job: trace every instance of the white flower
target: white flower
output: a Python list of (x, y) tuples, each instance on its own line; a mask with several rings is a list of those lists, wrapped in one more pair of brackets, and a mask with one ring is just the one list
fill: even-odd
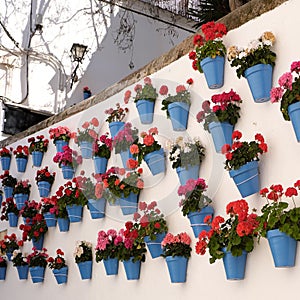
[(191, 152), (191, 148), (188, 146), (186, 144), (183, 150), (184, 153), (188, 153)]
[(14, 259), (18, 254), (18, 253), (22, 252), (18, 249), (14, 250), (12, 254), (13, 256)]

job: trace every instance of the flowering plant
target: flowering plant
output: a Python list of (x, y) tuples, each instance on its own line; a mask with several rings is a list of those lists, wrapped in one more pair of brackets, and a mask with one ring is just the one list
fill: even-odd
[[(160, 96), (161, 95), (168, 95), (162, 102), (162, 107), (161, 109), (166, 111), (167, 115), (168, 119), (169, 118), (168, 105), (174, 102), (180, 102), (185, 103), (188, 105), (192, 104), (191, 103), (191, 95), (188, 89), (183, 85), (178, 85), (176, 88), (176, 95), (172, 95), (168, 94), (168, 88), (166, 85), (162, 85), (159, 91)], [(187, 84), (189, 85), (193, 84), (193, 80), (191, 78), (187, 80)]]
[(23, 242), (22, 240), (18, 240), (15, 233), (10, 234), (12, 235), (5, 235), (3, 240), (0, 240), (0, 250), (2, 254), (11, 253), (13, 253), (14, 250), (16, 250), (20, 249), (18, 248), (23, 246)]
[(243, 142), (239, 141), (242, 137), (242, 133), (236, 130), (232, 135), (233, 142), (232, 146), (227, 144), (223, 145), (222, 149), (222, 153), (226, 155), (225, 168), (227, 170), (236, 170), (247, 163), (252, 161), (259, 160), (259, 155), (263, 154), (263, 153), (267, 152), (268, 148), (266, 142), (265, 144), (264, 138), (261, 134), (257, 133), (255, 136), (255, 141), (248, 142), (244, 141)]
[[(257, 215), (253, 213), (249, 214), (249, 210), (248, 203), (243, 199), (231, 202), (226, 207), (226, 212), (230, 217), (226, 220), (221, 216), (216, 216), (211, 222), (211, 231), (202, 231), (199, 235), (199, 239), (196, 244), (196, 253), (203, 255), (206, 253), (206, 249), (209, 248), (210, 258), (210, 263), (214, 263), (218, 259), (224, 258), (224, 247), (228, 251), (230, 251), (233, 256), (241, 256), (243, 251), (250, 252), (254, 249), (254, 239), (256, 236), (257, 230), (259, 223), (257, 219)], [(209, 218), (206, 218), (205, 222), (210, 223)]]
[(271, 32), (264, 32), (258, 40), (253, 40), (245, 49), (234, 46), (229, 47), (228, 52), (228, 61), (230, 61), (232, 67), (237, 67), (236, 72), (239, 79), (242, 75), (244, 77), (245, 70), (255, 65), (260, 64), (270, 64), (273, 68), (275, 64), (276, 55), (271, 49), (275, 41), (275, 35)]
[(72, 134), (69, 128), (65, 126), (57, 126), (59, 127), (49, 129), (50, 139), (54, 139), (53, 140), (54, 145), (57, 140), (62, 140), (67, 142), (71, 139), (72, 135)]
[(68, 219), (68, 213), (66, 208), (66, 204), (65, 200), (62, 196), (62, 192), (61, 187), (56, 193), (56, 206), (54, 206), (56, 210), (56, 214), (57, 218), (66, 219)]
[(92, 260), (92, 243), (85, 241), (77, 241), (74, 253), (73, 253), (75, 260), (76, 263), (78, 263)]
[[(104, 198), (113, 203), (115, 202), (115, 200), (123, 195), (126, 199), (131, 193), (138, 194), (144, 187), (144, 181), (140, 178), (143, 171), (141, 168), (129, 170), (127, 173), (124, 168), (111, 167), (106, 173), (102, 174), (103, 185), (106, 190)], [(129, 159), (129, 161), (133, 161), (137, 163), (134, 159)], [(109, 193), (106, 193), (108, 189)]]
[(114, 149), (116, 154), (129, 149), (129, 148), (132, 144), (137, 142), (138, 138), (138, 129), (136, 128), (132, 128), (132, 124), (128, 122), (124, 124), (124, 128), (118, 132), (118, 134), (114, 137), (113, 144)]
[(11, 146), (9, 149), (5, 147), (3, 147), (0, 151), (0, 157), (11, 157), (12, 151), (13, 153), (13, 149)]
[(89, 87), (88, 86), (84, 86), (83, 88), (83, 92), (89, 94), (90, 97), (91, 95), (91, 91)]
[(2, 256), (0, 256), (0, 267), (6, 267), (7, 266), (7, 262), (6, 259)]
[(138, 228), (139, 234), (142, 239), (148, 235), (151, 241), (156, 241), (156, 235), (163, 233), (168, 231), (167, 223), (164, 216), (161, 212), (157, 207), (157, 201), (153, 201), (148, 205), (144, 202), (139, 202), (139, 207), (140, 213), (136, 212), (133, 217), (134, 221), (138, 223)]
[(114, 229), (110, 229), (106, 232), (103, 230), (99, 231), (98, 234), (97, 244), (95, 250), (97, 251), (95, 252), (96, 258), (96, 262), (99, 262), (104, 259), (113, 258), (118, 258), (121, 244), (120, 244), (123, 240), (123, 239), (122, 235), (115, 230)]
[(209, 124), (212, 122), (227, 122), (234, 126), (237, 122), (240, 116), (239, 112), (240, 108), (239, 105), (242, 101), (239, 95), (231, 89), (228, 93), (224, 92), (221, 94), (212, 95), (211, 100), (214, 105), (212, 108), (210, 107), (211, 103), (207, 100), (202, 103), (202, 109), (197, 115), (197, 120), (200, 124), (204, 120), (204, 126), (203, 124), (205, 130), (209, 131)]
[(203, 194), (207, 189), (207, 186), (205, 180), (201, 178), (196, 179), (198, 180), (193, 179), (189, 179), (186, 183), (185, 185), (181, 185), (178, 190), (178, 195), (180, 196), (184, 196), (184, 198), (180, 202), (181, 209), (184, 216), (186, 216), (188, 213), (193, 212), (200, 211), (210, 203), (213, 201), (207, 196)]
[(1, 221), (5, 220), (8, 221), (8, 215), (9, 213), (13, 213), (17, 216), (19, 215), (19, 211), (12, 197), (10, 198), (5, 199), (7, 200), (2, 201), (1, 219)]
[(40, 135), (35, 138), (36, 137), (30, 137), (28, 140), (29, 144), (30, 143), (29, 148), (29, 152), (31, 155), (33, 151), (44, 152), (46, 152), (48, 148), (49, 140), (44, 138), (44, 135)]
[(199, 239), (196, 244), (196, 253), (199, 254), (204, 255), (207, 247), (209, 250), (211, 264), (217, 260), (223, 258), (224, 254), (223, 250), (225, 247), (227, 251), (231, 251), (232, 256), (241, 256), (243, 251), (250, 252), (254, 249), (254, 239), (257, 234), (257, 229), (259, 224), (256, 213), (248, 214), (249, 208), (248, 203), (243, 199), (239, 200), (228, 203), (226, 207), (226, 213), (230, 216), (226, 221), (222, 216), (217, 216), (210, 222), (210, 216), (204, 221), (211, 225), (211, 230), (207, 232), (204, 229), (199, 235)]
[(79, 186), (79, 182), (77, 176), (70, 181), (66, 182), (63, 186), (60, 186), (59, 190), (55, 194), (59, 196), (59, 200), (63, 202), (67, 205), (81, 205), (84, 207), (87, 203), (87, 199), (86, 197), (81, 190)]
[(63, 146), (63, 152), (57, 152), (55, 156), (53, 157), (53, 161), (56, 163), (58, 163), (59, 167), (66, 166), (70, 166), (74, 168), (75, 168), (80, 164), (82, 163), (82, 156), (80, 155), (78, 155), (77, 151), (73, 150), (68, 146)]
[(58, 211), (57, 196), (55, 195), (48, 198), (42, 198), (41, 201), (41, 213), (43, 214), (48, 213), (48, 212), (56, 215), (56, 216), (58, 215)]
[(56, 173), (57, 172), (50, 173), (48, 169), (48, 166), (44, 166), (46, 167), (40, 170), (37, 170), (35, 179), (37, 183), (41, 181), (45, 181), (50, 183), (52, 185), (54, 181)]
[(34, 200), (27, 200), (29, 201), (25, 201), (25, 205), (22, 208), (19, 213), (26, 221), (27, 223), (27, 218), (29, 219), (28, 222), (29, 223), (31, 219), (39, 213), (41, 208), (41, 202), (39, 202), (39, 203)]
[(189, 164), (193, 166), (201, 163), (205, 155), (205, 149), (200, 142), (199, 138), (195, 137), (193, 141), (189, 139), (185, 140), (181, 135), (173, 142), (168, 140), (167, 147), (169, 150), (169, 159), (172, 163), (172, 168), (176, 169), (176, 168), (180, 167), (187, 168)]
[[(268, 230), (278, 229), (283, 232), (295, 239), (300, 241), (300, 230), (299, 226), (300, 214), (300, 207), (296, 207), (294, 196), (298, 196), (298, 191), (296, 191), (300, 189), (300, 180), (297, 180), (292, 187), (289, 187), (284, 191), (281, 184), (271, 185), (269, 189), (268, 188), (264, 188), (260, 190), (260, 195), (267, 200), (267, 204), (264, 205), (261, 210), (262, 214), (258, 218), (260, 224), (258, 229), (260, 236), (266, 237), (266, 234)], [(282, 201), (282, 196), (284, 195), (292, 200), (293, 204), (292, 208), (288, 209), (290, 203)]]
[[(153, 86), (150, 78), (149, 77), (145, 77), (144, 80), (144, 84), (146, 85), (142, 86), (141, 84), (137, 84), (134, 88), (135, 93), (136, 91), (136, 95), (134, 101), (135, 102), (137, 102), (139, 100), (148, 100), (153, 102), (157, 99), (158, 95), (155, 88)], [(129, 90), (128, 89), (125, 93), (124, 98), (124, 102), (127, 104), (131, 96), (131, 91)]]
[(0, 174), (0, 178), (2, 181), (2, 186), (13, 187), (17, 184), (17, 179), (11, 175), (10, 176), (9, 171), (4, 171), (4, 172), (1, 176)]
[(56, 252), (56, 257), (49, 257), (47, 260), (49, 269), (55, 269), (60, 270), (62, 268), (67, 266), (66, 263), (64, 256), (63, 258), (64, 253), (61, 249), (57, 249)]
[(74, 138), (75, 143), (79, 144), (79, 146), (81, 142), (85, 141), (93, 143), (97, 138), (97, 132), (94, 130), (99, 126), (99, 122), (98, 119), (94, 117), (92, 120), (88, 122), (89, 121), (84, 122), (82, 125), (83, 130), (81, 131), (78, 127), (76, 136)]
[(158, 134), (158, 131), (156, 127), (155, 127), (148, 129), (148, 133), (144, 132), (141, 133), (140, 136), (143, 140), (142, 144), (141, 142), (136, 142), (130, 146), (130, 151), (132, 155), (138, 159), (138, 162), (140, 165), (144, 157), (148, 154), (161, 149), (161, 145), (154, 139), (154, 136)]
[(13, 149), (13, 154), (14, 154), (16, 158), (23, 158), (27, 159), (29, 154), (29, 151), (28, 146), (26, 146), (18, 145), (16, 149), (14, 151)]
[(37, 250), (34, 246), (32, 249), (33, 252), (27, 256), (27, 259), (29, 267), (35, 267), (40, 266), (38, 267), (46, 268), (47, 264), (47, 257), (48, 259), (47, 249), (45, 248), (42, 249), (42, 251)]
[(185, 231), (174, 236), (172, 233), (168, 233), (163, 240), (161, 244), (163, 249), (163, 253), (162, 255), (163, 257), (172, 256), (172, 257), (177, 256), (182, 256), (188, 259), (191, 255), (192, 248), (190, 246), (191, 242), (191, 238), (190, 237)]
[(108, 137), (108, 133), (101, 135), (99, 138), (94, 141), (93, 146), (93, 155), (97, 157), (103, 157), (107, 159), (109, 159), (111, 155), (112, 147), (112, 139)]
[(24, 266), (28, 265), (27, 256), (27, 254), (23, 254), (20, 249), (17, 249), (13, 251), (12, 256), (12, 260), (13, 266)]
[(299, 101), (300, 89), (300, 79), (299, 75), (300, 71), (300, 61), (294, 61), (291, 65), (290, 72), (286, 72), (280, 77), (278, 81), (279, 87), (272, 88), (270, 94), (272, 103), (277, 102), (281, 99), (281, 104), (280, 108), (282, 113), (285, 120), (289, 121), (290, 119), (288, 112), (288, 106)]
[(122, 261), (127, 261), (131, 259), (132, 257), (132, 262), (140, 261), (144, 262), (145, 260), (146, 247), (145, 243), (141, 240), (139, 236), (139, 232), (137, 228), (137, 224), (130, 221), (129, 221), (125, 223), (125, 230), (120, 230), (119, 234), (122, 238), (122, 240), (119, 244), (120, 248), (118, 259)]
[(75, 177), (74, 181), (75, 181), (77, 186), (81, 191), (84, 195), (86, 199), (95, 199), (95, 186), (94, 182), (90, 178), (83, 176), (85, 172), (83, 171), (81, 171), (81, 175), (76, 177)]
[(120, 103), (118, 103), (117, 102), (115, 110), (114, 108), (110, 108), (104, 111), (104, 113), (108, 115), (107, 119), (105, 121), (109, 123), (114, 122), (118, 122), (123, 120), (128, 112), (129, 111), (127, 107), (126, 108), (122, 108), (120, 105)]
[(189, 53), (189, 58), (193, 61), (192, 66), (194, 70), (198, 70), (203, 73), (200, 63), (204, 58), (208, 57), (215, 58), (216, 56), (220, 56), (224, 57), (226, 54), (226, 48), (222, 41), (222, 37), (227, 34), (227, 29), (225, 25), (221, 23), (216, 23), (212, 21), (201, 26), (201, 29), (204, 35), (204, 37), (199, 34), (195, 34), (193, 41), (195, 49)]
[(31, 184), (30, 185), (28, 178), (27, 180), (23, 180), (17, 181), (16, 185), (14, 186), (13, 195), (22, 193), (23, 194), (28, 194), (29, 196), (30, 192)]
[(45, 234), (48, 230), (48, 228), (42, 214), (38, 213), (31, 219), (31, 223), (21, 224), (18, 228), (23, 231), (22, 236), (23, 241), (32, 240), (33, 238), (37, 240), (39, 240), (43, 234)]

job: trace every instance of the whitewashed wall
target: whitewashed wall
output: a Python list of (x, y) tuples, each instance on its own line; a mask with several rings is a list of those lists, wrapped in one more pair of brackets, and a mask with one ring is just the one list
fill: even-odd
[[(236, 282), (226, 281), (222, 261), (217, 261), (214, 265), (209, 265), (208, 256), (197, 256), (194, 251), (195, 239), (193, 238), (193, 252), (188, 265), (187, 283), (181, 284), (171, 284), (164, 259), (160, 258), (152, 260), (148, 253), (146, 261), (142, 266), (140, 281), (127, 281), (122, 264), (120, 264), (119, 276), (106, 277), (103, 265), (94, 263), (92, 281), (82, 281), (72, 255), (76, 241), (83, 239), (96, 243), (97, 233), (100, 229), (119, 228), (123, 227), (124, 221), (131, 218), (122, 216), (119, 208), (107, 206), (107, 217), (102, 220), (91, 220), (88, 210), (84, 212), (83, 223), (71, 224), (69, 233), (60, 233), (58, 228), (49, 229), (44, 243), (52, 256), (58, 246), (65, 251), (69, 269), (68, 285), (58, 286), (50, 270), (47, 269), (44, 284), (32, 285), (31, 280), (19, 282), (16, 271), (10, 264), (5, 282), (0, 282), (1, 295), (15, 299), (21, 297), (25, 299), (53, 299), (54, 295), (58, 299), (123, 299), (177, 299), (206, 298), (218, 300), (225, 299), (281, 299), (286, 297), (297, 298), (300, 270), (298, 252), (295, 267), (288, 269), (275, 269), (267, 242), (264, 239), (248, 257), (245, 280)], [(278, 104), (264, 103), (255, 105), (245, 79), (238, 79), (234, 70), (226, 62), (225, 71), (225, 84), (220, 90), (208, 90), (203, 74), (194, 71), (191, 66), (191, 61), (185, 56), (151, 76), (156, 87), (166, 83), (174, 89), (177, 84), (182, 84), (191, 76), (195, 82), (191, 89), (192, 93), (192, 103), (188, 129), (185, 136), (199, 136), (207, 148), (207, 155), (201, 166), (200, 176), (207, 180), (209, 187), (208, 193), (213, 199), (213, 205), (217, 214), (224, 214), (226, 204), (230, 201), (241, 199), (240, 195), (228, 173), (223, 168), (223, 156), (215, 153), (210, 136), (195, 119), (196, 113), (200, 110), (202, 101), (217, 93), (228, 91), (232, 88), (240, 94), (243, 100), (240, 119), (235, 128), (243, 132), (244, 138), (250, 140), (258, 132), (263, 134), (269, 147), (269, 152), (262, 157), (260, 164), (261, 187), (265, 187), (275, 183), (280, 183), (287, 187), (300, 178), (298, 167), (300, 163), (299, 145), (296, 141), (291, 123), (283, 120)], [(269, 30), (276, 34), (277, 40), (274, 49), (278, 56), (274, 73), (274, 86), (281, 74), (289, 70), (291, 62), (300, 59), (298, 38), (300, 30), (296, 22), (300, 5), (299, 1), (291, 0), (271, 11), (228, 33), (224, 40), (227, 46), (235, 45), (246, 46), (248, 42), (260, 36), (262, 32)], [(176, 191), (179, 186), (177, 176), (166, 159), (167, 169), (165, 176), (151, 177), (146, 169), (145, 175), (146, 187), (142, 192), (140, 199), (149, 202), (155, 199), (167, 217), (170, 232), (174, 233), (186, 231), (193, 236), (189, 223), (178, 208), (178, 198)], [(57, 125), (67, 125), (74, 131), (85, 121), (95, 116), (101, 120), (100, 134), (108, 130), (103, 111), (123, 99), (124, 90), (104, 102), (92, 107), (84, 112), (69, 118)], [(174, 138), (181, 134), (172, 131), (171, 124), (160, 109), (161, 99), (156, 102), (154, 124), (159, 130), (159, 139), (163, 144), (167, 138)], [(33, 186), (31, 198), (37, 200), (38, 196), (34, 178), (37, 168), (31, 168), (31, 159), (26, 172), (22, 178), (31, 180)], [(132, 102), (128, 105), (130, 112), (127, 119), (141, 130), (151, 127), (140, 124), (135, 106)], [(42, 164), (50, 166), (52, 172), (57, 166), (51, 162), (55, 152), (55, 147), (51, 144)], [(250, 207), (262, 208), (264, 201), (257, 195), (246, 197)], [(92, 160), (84, 160), (82, 167), (89, 175), (93, 170)], [(52, 193), (64, 182), (59, 169)], [(120, 164), (119, 157), (113, 155), (109, 165)], [(22, 175), (15, 172), (14, 160), (10, 171), (20, 179)], [(26, 144), (26, 138), (13, 145)], [(5, 229), (8, 225), (4, 222), (0, 225), (0, 229)], [(47, 136), (47, 130), (38, 133), (43, 133)], [(8, 228), (10, 234), (14, 230)], [(31, 244), (25, 246), (30, 249)]]

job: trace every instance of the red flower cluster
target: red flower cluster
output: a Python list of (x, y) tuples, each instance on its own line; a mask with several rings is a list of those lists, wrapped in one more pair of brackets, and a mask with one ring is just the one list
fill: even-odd
[(13, 149), (11, 146), (9, 149), (5, 147), (3, 147), (0, 151), (0, 157), (11, 157), (11, 154), (13, 150)]
[(57, 249), (56, 251), (56, 255), (58, 256), (54, 257), (56, 258), (50, 257), (47, 259), (48, 265), (50, 269), (60, 269), (66, 266), (65, 260), (63, 256), (64, 254), (64, 253), (61, 249)]
[(76, 167), (77, 165), (82, 163), (82, 156), (80, 155), (78, 155), (77, 151), (73, 150), (68, 146), (64, 146), (63, 148), (63, 152), (57, 152), (53, 159), (54, 162), (59, 164), (59, 167), (64, 166), (69, 166)]
[(45, 234), (48, 230), (48, 228), (42, 214), (41, 213), (37, 213), (31, 220), (31, 224), (29, 226), (29, 223), (23, 224), (20, 225), (19, 228), (22, 232), (23, 230), (22, 237), (23, 241), (32, 240), (33, 238), (38, 239), (39, 239), (41, 235)]
[(2, 253), (11, 253), (15, 250), (19, 249), (19, 247), (22, 247), (24, 243), (23, 242), (22, 240), (18, 240), (15, 233), (10, 234), (12, 235), (5, 235), (3, 240), (0, 240), (0, 249)]
[(16, 149), (14, 151), (13, 149), (13, 154), (14, 154), (16, 158), (27, 158), (29, 154), (29, 150), (28, 146), (26, 146), (18, 145)]
[(46, 152), (48, 148), (49, 140), (47, 139), (45, 139), (44, 135), (40, 135), (35, 138), (36, 137), (30, 137), (28, 140), (29, 144), (30, 142), (29, 149), (29, 150), (30, 155), (33, 151)]
[(48, 167), (47, 165), (44, 169), (38, 170), (37, 171), (36, 176), (35, 178), (36, 182), (45, 181), (49, 182), (51, 184), (53, 183), (55, 178), (56, 172), (50, 173), (48, 169)]

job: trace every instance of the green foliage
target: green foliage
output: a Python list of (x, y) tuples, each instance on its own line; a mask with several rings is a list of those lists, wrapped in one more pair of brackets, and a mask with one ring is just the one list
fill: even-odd
[(148, 100), (153, 102), (157, 99), (158, 95), (155, 88), (150, 84), (145, 84), (143, 88), (137, 90), (134, 102), (136, 103), (139, 100)]

